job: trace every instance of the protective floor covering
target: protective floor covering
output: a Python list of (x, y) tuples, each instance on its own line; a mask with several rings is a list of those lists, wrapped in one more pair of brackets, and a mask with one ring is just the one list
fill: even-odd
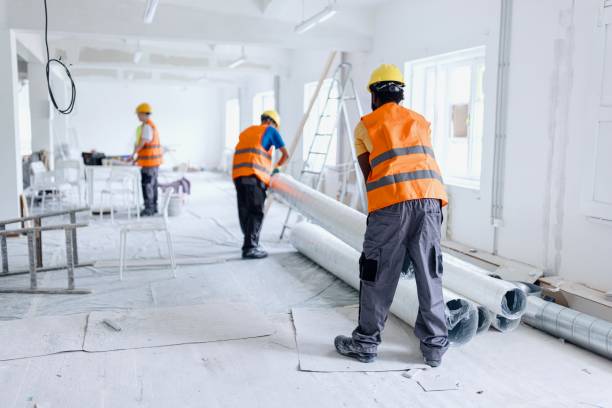
[[(502, 334), (491, 329), (463, 347), (450, 349), (440, 371), (461, 383), (459, 390), (427, 392), (413, 379), (403, 377), (403, 372), (300, 372), (290, 309), (301, 307), (339, 307), (358, 303), (357, 292), (298, 253), (286, 241), (277, 242), (287, 208), (274, 204), (266, 217), (262, 234), (264, 247), (276, 253), (261, 261), (228, 261), (218, 264), (180, 266), (174, 280), (166, 266), (127, 269), (124, 281), (118, 280), (118, 267), (82, 268), (76, 272), (77, 285), (95, 290), (87, 296), (59, 295), (55, 296), (0, 294), (0, 320), (104, 311), (121, 311), (139, 308), (171, 307), (210, 302), (250, 302), (265, 312), (277, 331), (269, 337), (95, 353), (73, 352), (0, 362), (0, 408), (8, 408), (115, 408), (202, 408), (313, 408), (371, 408), (375, 407), (398, 408), (472, 408), (477, 407), (540, 408), (612, 407), (612, 362), (522, 324), (515, 332)], [(187, 175), (193, 182), (193, 192), (182, 215), (171, 219), (171, 228), (176, 244), (177, 257), (235, 258), (240, 252), (240, 233), (233, 185), (227, 175), (201, 173)], [(113, 224), (106, 217), (104, 221), (90, 220), (91, 226), (78, 233), (81, 260), (109, 260), (116, 266), (120, 220)], [(165, 254), (165, 241), (144, 235), (128, 240), (129, 259), (148, 260)], [(61, 262), (63, 256), (63, 235), (48, 233), (44, 241), (45, 260)], [(27, 264), (25, 239), (9, 239), (10, 264), (23, 269)], [(66, 283), (65, 271), (40, 274), (40, 286), (59, 286)], [(0, 278), (0, 286), (27, 286), (27, 276)]]
[(40, 317), (28, 319), (11, 320), (0, 322), (0, 361), (23, 358), (42, 356), (69, 351), (82, 350), (87, 314), (76, 314), (76, 315)]
[(394, 316), (390, 316), (386, 324), (382, 343), (378, 350), (378, 357), (374, 363), (362, 363), (354, 359), (339, 355), (334, 346), (334, 339), (337, 334), (349, 335), (355, 327), (358, 313), (358, 306), (328, 309), (324, 308), (313, 309), (299, 308), (291, 309), (296, 332), (296, 338), (299, 355), (300, 370), (304, 371), (327, 372), (341, 372), (352, 371), (365, 372), (398, 371), (414, 368), (425, 368), (419, 348), (419, 342), (409, 327)]
[[(228, 340), (244, 339), (271, 335), (275, 331), (264, 315), (254, 309), (252, 305), (242, 304), (218, 303), (204, 305), (148, 309), (136, 309), (125, 312), (92, 312), (89, 316), (83, 350), (88, 351), (103, 351), (131, 349)], [(104, 320), (111, 321), (111, 328)]]

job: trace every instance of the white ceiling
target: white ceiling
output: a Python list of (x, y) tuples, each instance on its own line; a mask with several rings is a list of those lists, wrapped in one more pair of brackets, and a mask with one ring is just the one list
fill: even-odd
[[(165, 78), (193, 80), (207, 76), (231, 79), (246, 75), (281, 73), (286, 67), (289, 50), (310, 49), (367, 50), (370, 46), (373, 21), (372, 17), (377, 7), (390, 0), (337, 0), (338, 14), (302, 36), (293, 32), (293, 26), (317, 12), (328, 4), (327, 0), (161, 0), (153, 24), (147, 26), (142, 20), (146, 0), (112, 0), (94, 1), (72, 0), (55, 0), (49, 3), (50, 40), (53, 53), (62, 55), (73, 65), (76, 75), (110, 78), (139, 78), (157, 80)], [(9, 21), (14, 28), (28, 31), (40, 29), (41, 6), (39, 0), (20, 0), (9, 4)], [(234, 70), (224, 68), (240, 55), (243, 48), (249, 62)], [(137, 64), (133, 61), (134, 52), (139, 49), (143, 52), (143, 59)]]

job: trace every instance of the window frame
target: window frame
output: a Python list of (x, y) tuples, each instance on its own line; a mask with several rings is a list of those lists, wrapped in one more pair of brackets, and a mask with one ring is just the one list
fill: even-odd
[[(408, 79), (407, 94), (403, 104), (407, 107), (415, 107), (416, 111), (421, 111), (432, 124), (432, 142), (434, 149), (441, 159), (439, 163), (443, 170), (443, 176), (446, 184), (473, 189), (479, 191), (482, 177), (482, 148), (484, 136), (484, 111), (480, 111), (482, 115), (480, 126), (481, 134), (478, 140), (475, 132), (478, 126), (474, 120), (477, 111), (478, 103), (484, 108), (484, 84), (486, 72), (486, 46), (471, 48), (410, 61), (405, 63), (405, 75)], [(456, 69), (464, 66), (470, 66), (470, 97), (466, 102), (469, 106), (469, 116), (468, 135), (465, 139), (452, 137), (452, 104), (450, 98), (448, 84), (448, 76), (452, 69)], [(446, 168), (446, 161), (453, 145), (466, 145), (467, 153), (464, 175), (451, 174)], [(418, 95), (417, 89), (421, 90), (422, 101), (415, 100)], [(418, 84), (417, 75), (422, 75), (423, 84)], [(433, 102), (429, 100), (429, 93), (433, 88)], [(484, 74), (479, 78), (481, 68)], [(433, 80), (433, 85), (428, 82)]]
[(253, 124), (260, 124), (261, 112), (268, 110), (275, 110), (275, 97), (274, 90), (267, 90), (265, 91), (259, 92), (253, 95), (252, 105), (253, 113)]

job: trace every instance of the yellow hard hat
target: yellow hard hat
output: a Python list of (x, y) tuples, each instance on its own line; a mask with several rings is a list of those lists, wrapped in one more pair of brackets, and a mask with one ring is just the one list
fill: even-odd
[(260, 115), (262, 116), (266, 116), (270, 118), (276, 123), (277, 127), (281, 128), (280, 127), (281, 123), (280, 122), (280, 115), (274, 110), (266, 110)]
[(396, 65), (390, 64), (382, 64), (372, 72), (368, 85), (368, 91), (371, 92), (370, 87), (373, 84), (380, 82), (386, 82), (391, 81), (399, 83), (402, 85), (405, 85), (404, 77), (400, 69)]
[(151, 106), (147, 103), (142, 103), (138, 105), (136, 109), (136, 113), (151, 113), (152, 111)]

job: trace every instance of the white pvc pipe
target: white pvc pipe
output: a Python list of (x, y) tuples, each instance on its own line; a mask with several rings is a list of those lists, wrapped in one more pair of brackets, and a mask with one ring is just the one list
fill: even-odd
[[(363, 241), (366, 228), (366, 216), (359, 212), (307, 186), (284, 174), (276, 174), (271, 181), (271, 190), (291, 206), (358, 251), (362, 251)], [(519, 318), (525, 311), (527, 304), (525, 293), (509, 282), (489, 277), (484, 270), (444, 252), (444, 269), (443, 286), (483, 306), (501, 316), (511, 319)]]
[[(357, 290), (360, 288), (359, 269), (359, 252), (344, 243), (319, 226), (303, 222), (292, 228), (290, 239), (293, 245), (303, 254)], [(465, 344), (475, 336), (478, 326), (478, 313), (473, 304), (445, 289), (443, 294), (447, 307), (446, 315), (450, 343), (456, 345)], [(401, 279), (398, 285), (394, 299), (390, 309), (392, 313), (408, 324), (414, 327), (418, 311), (418, 299), (416, 285), (414, 279)]]
[(508, 319), (519, 319), (526, 309), (527, 303), (527, 298), (525, 293), (513, 284), (509, 282), (489, 277), (483, 272), (478, 271), (479, 268), (448, 254), (444, 254), (444, 271), (443, 284), (447, 287), (473, 300), (496, 314)]
[(476, 305), (478, 314), (478, 323), (477, 334), (481, 334), (487, 332), (491, 326), (493, 321), (493, 317), (490, 311), (485, 307), (481, 305)]
[(307, 186), (284, 174), (276, 174), (271, 178), (270, 189), (280, 197), (289, 205), (308, 218), (320, 225), (326, 230), (361, 253), (366, 224), (366, 216), (359, 212)]

